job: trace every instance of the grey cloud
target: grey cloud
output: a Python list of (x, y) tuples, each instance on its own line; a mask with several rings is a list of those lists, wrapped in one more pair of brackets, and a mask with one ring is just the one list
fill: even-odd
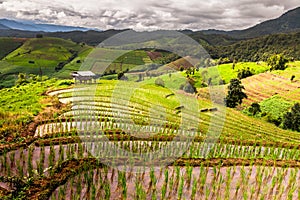
[[(289, 9), (299, 6), (299, 0), (288, 0), (284, 1), (276, 0), (242, 0), (238, 1), (234, 0), (207, 0), (203, 1), (195, 0), (184, 1), (170, 0), (150, 0), (142, 2), (138, 0), (126, 1), (117, 1), (101, 0), (98, 5), (95, 0), (75, 1), (67, 1), (57, 0), (47, 1), (48, 5), (45, 4), (46, 0), (24, 0), (18, 5), (18, 0), (0, 0), (0, 17), (15, 17), (32, 20), (61, 24), (65, 24), (96, 27), (101, 29), (114, 28), (154, 29), (207, 29), (211, 28), (231, 30), (245, 28), (256, 24), (264, 20), (277, 17)], [(20, 4), (28, 1), (33, 6), (25, 6)]]

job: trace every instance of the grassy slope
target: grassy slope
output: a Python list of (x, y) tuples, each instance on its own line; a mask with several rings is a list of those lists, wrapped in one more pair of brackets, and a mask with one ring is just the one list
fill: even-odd
[(294, 81), (300, 81), (300, 61), (294, 61), (296, 62), (291, 62), (287, 65), (288, 67), (284, 70), (279, 70), (272, 72), (272, 73), (283, 77), (287, 79), (289, 79), (293, 76), (291, 75), (295, 75), (295, 77)]
[(0, 60), (13, 51), (19, 47), (23, 44), (25, 40), (12, 38), (0, 38)]
[[(203, 72), (206, 71), (207, 73), (205, 76), (205, 80), (206, 80), (211, 77), (213, 85), (218, 85), (221, 79), (222, 79), (226, 82), (224, 83), (229, 83), (231, 79), (236, 78), (238, 73), (238, 70), (244, 69), (249, 67), (252, 72), (253, 70), (254, 74), (257, 74), (262, 73), (268, 70), (269, 70), (269, 68), (265, 63), (261, 62), (262, 63), (248, 62), (241, 62), (236, 64), (234, 69), (232, 68), (232, 64), (223, 64), (218, 66), (212, 67), (205, 69), (201, 68), (198, 72), (196, 71), (194, 75), (190, 76), (196, 81), (195, 85), (198, 89), (199, 88), (201, 87), (201, 83), (203, 80)], [(164, 81), (167, 88), (178, 89), (179, 89), (180, 85), (185, 83), (186, 79), (186, 73), (184, 72), (174, 72), (176, 73), (172, 73), (172, 75), (170, 79), (169, 74), (165, 74), (160, 76)], [(153, 78), (147, 78), (146, 77), (145, 82), (150, 83), (154, 83), (156, 79), (156, 77)]]
[(80, 68), (85, 59), (93, 49), (91, 48), (87, 48), (79, 52), (78, 57), (73, 60), (69, 63), (64, 66), (63, 69), (55, 73), (54, 74), (53, 76), (60, 79), (69, 79), (70, 77), (70, 73), (73, 71), (78, 71)]
[(284, 114), (294, 105), (294, 102), (290, 101), (288, 101), (279, 96), (274, 96), (270, 98), (265, 100), (260, 103), (262, 112), (264, 112), (268, 113), (274, 118), (283, 118)]
[[(246, 92), (249, 97), (245, 102), (246, 106), (254, 102), (260, 102), (273, 96), (278, 95), (286, 100), (291, 101), (300, 101), (299, 89), (300, 85), (299, 78), (300, 62), (295, 62), (293, 63), (289, 63), (287, 69), (283, 70), (274, 71), (257, 75), (252, 77), (247, 78), (242, 81), (246, 89)], [(294, 81), (290, 81), (290, 76), (295, 75), (296, 77)]]
[[(275, 71), (262, 73), (243, 79), (242, 80), (242, 84), (244, 85), (246, 94), (248, 95), (248, 99), (244, 99), (242, 105), (244, 108), (249, 106), (255, 102), (261, 102), (275, 95), (278, 95), (288, 101), (300, 101), (300, 97), (299, 93), (300, 89), (300, 78), (299, 80), (300, 75), (298, 71), (300, 68), (300, 62), (294, 62), (288, 64), (288, 68), (284, 70)], [(229, 80), (232, 78), (236, 78), (235, 73), (237, 72), (230, 72), (230, 68), (228, 65), (226, 70), (219, 70), (221, 71), (214, 70), (214, 73), (221, 73), (221, 76)], [(206, 97), (208, 92), (207, 88), (200, 88), (199, 91), (203, 97)], [(268, 67), (262, 65), (261, 69), (258, 70), (258, 73), (268, 69)], [(290, 81), (290, 77), (293, 75), (297, 75), (294, 81)], [(247, 66), (247, 63), (243, 64)], [(213, 70), (214, 68), (210, 69), (208, 70)], [(222, 65), (225, 67), (227, 65)]]
[[(61, 62), (67, 62), (71, 57), (73, 53), (71, 52), (78, 52), (80, 55), (80, 52), (90, 48), (91, 47), (85, 46), (81, 46), (71, 41), (54, 38), (42, 38), (38, 39), (31, 39), (25, 42), (22, 46), (11, 53), (3, 59), (3, 62), (6, 62), (6, 64), (1, 64), (2, 79), (8, 75), (21, 73), (34, 74), (39, 74), (42, 72), (43, 75), (52, 76), (55, 72), (55, 67)], [(29, 61), (35, 61), (32, 65)]]
[[(129, 70), (133, 72), (134, 71), (147, 71), (147, 64), (151, 64), (152, 62), (146, 51), (140, 50), (130, 51), (115, 49), (100, 48), (96, 48), (87, 50), (81, 54), (78, 59), (77, 59), (65, 66), (65, 67), (61, 72), (57, 73), (57, 77), (62, 78), (66, 77), (65, 71), (72, 71), (80, 69), (83, 70), (91, 70), (97, 73), (102, 74), (104, 71), (108, 74), (112, 74), (122, 72)], [(75, 63), (79, 58), (82, 63)], [(93, 63), (87, 64), (91, 59)], [(83, 63), (86, 59), (86, 63)]]
[(131, 71), (145, 71), (147, 68), (143, 65), (152, 63), (151, 59), (149, 57), (145, 51), (141, 50), (134, 50), (136, 51), (132, 51), (128, 52), (124, 51), (121, 53), (125, 53), (116, 59), (113, 60), (113, 63), (108, 66), (107, 71), (111, 70), (115, 70), (118, 74), (118, 72), (127, 70), (127, 69)]
[[(15, 116), (17, 119), (22, 118), (26, 120), (36, 115), (40, 112), (42, 108), (46, 107), (48, 105), (41, 104), (40, 101), (47, 96), (42, 94), (50, 88), (54, 89), (64, 87), (66, 87), (63, 80), (59, 81), (54, 79), (50, 79), (42, 82), (38, 82), (34, 81), (25, 85), (20, 86), (20, 85), (5, 89), (0, 90), (0, 102), (1, 104), (0, 113), (7, 115)], [(5, 121), (9, 119), (5, 119), (0, 119)]]
[[(248, 99), (243, 100), (242, 108), (246, 108), (255, 102), (260, 103), (262, 112), (265, 112), (274, 118), (282, 117), (285, 112), (296, 102), (300, 102), (300, 84), (299, 80), (300, 62), (288, 63), (288, 68), (282, 71), (275, 71), (262, 73), (242, 80)], [(230, 109), (229, 118), (233, 118), (232, 123), (235, 126), (227, 127), (225, 124), (224, 130), (227, 135), (232, 135), (235, 129), (238, 129), (244, 133), (239, 136), (244, 139), (247, 134), (249, 138), (257, 138), (257, 136), (261, 136), (265, 140), (274, 140), (278, 135), (277, 141), (285, 141), (284, 136), (278, 136), (285, 132), (285, 133), (292, 140), (296, 139), (294, 132), (284, 131), (276, 127), (275, 125), (267, 123), (260, 119), (250, 118), (246, 119), (241, 112)], [(199, 91), (200, 96), (207, 98), (209, 98), (208, 89), (202, 87)], [(292, 75), (296, 75), (295, 81), (289, 81)], [(226, 76), (229, 77), (233, 75), (230, 73)], [(230, 119), (225, 122), (230, 124)], [(223, 70), (221, 75), (225, 74)], [(247, 133), (253, 132), (253, 135)], [(266, 128), (268, 130), (262, 130)]]

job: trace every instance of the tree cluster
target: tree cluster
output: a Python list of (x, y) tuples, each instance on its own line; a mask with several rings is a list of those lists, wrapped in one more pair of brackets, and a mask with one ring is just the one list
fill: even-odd
[(300, 132), (300, 104), (298, 103), (296, 103), (292, 108), (290, 112), (288, 112), (284, 115), (283, 124), (283, 128), (288, 129), (289, 129)]

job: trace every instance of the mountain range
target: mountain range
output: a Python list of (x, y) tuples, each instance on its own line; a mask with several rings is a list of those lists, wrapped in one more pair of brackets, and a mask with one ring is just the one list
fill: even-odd
[(299, 7), (285, 13), (281, 16), (278, 18), (266, 21), (256, 25), (247, 29), (242, 30), (226, 31), (212, 30), (202, 31), (203, 33), (208, 34), (217, 34), (228, 35), (237, 38), (252, 38), (259, 37), (265, 35), (280, 33), (284, 33), (300, 31), (300, 7)]
[[(211, 35), (211, 34), (226, 35), (236, 38), (253, 38), (265, 35), (277, 33), (284, 33), (296, 31), (300, 31), (300, 7), (298, 7), (285, 13), (278, 18), (266, 21), (244, 30), (240, 30), (226, 31), (210, 29), (211, 30), (201, 30), (196, 32), (200, 32), (204, 34)], [(94, 30), (98, 31), (98, 29), (94, 29), (81, 27), (67, 26), (48, 24), (39, 23), (31, 21), (21, 21), (5, 19), (0, 19), (0, 30), (13, 30), (11, 29), (24, 31), (45, 32), (62, 32), (81, 31), (85, 31)], [(192, 33), (193, 31), (189, 30), (185, 30), (186, 34), (188, 32)]]
[[(278, 18), (266, 21), (247, 29), (241, 30), (226, 31), (218, 30), (201, 30), (197, 31), (187, 30), (180, 30), (180, 32), (190, 36), (204, 46), (208, 45), (213, 46), (219, 46), (230, 45), (243, 40), (248, 39), (255, 38), (268, 35), (284, 33), (300, 32), (300, 7), (297, 8), (289, 11)], [(80, 27), (64, 26), (38, 23), (25, 21), (17, 21), (5, 19), (0, 19), (0, 37), (8, 37), (29, 38), (36, 37), (37, 34), (42, 34), (47, 37), (56, 37), (66, 39), (70, 39), (75, 42), (83, 42), (93, 46), (97, 45), (106, 39), (125, 30), (107, 30), (105, 31), (93, 30), (86, 28)]]
[(89, 28), (80, 27), (68, 26), (56, 25), (50, 24), (46, 24), (29, 21), (21, 21), (6, 19), (0, 19), (0, 30), (11, 30), (32, 31), (52, 32), (61, 32), (80, 31), (85, 31), (92, 30)]

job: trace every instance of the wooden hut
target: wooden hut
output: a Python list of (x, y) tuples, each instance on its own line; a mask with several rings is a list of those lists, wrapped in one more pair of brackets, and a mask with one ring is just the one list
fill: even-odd
[(77, 72), (72, 72), (72, 74), (71, 74), (74, 79), (75, 82), (78, 82), (86, 84), (91, 83), (96, 83), (96, 79), (97, 77), (93, 72), (89, 71), (75, 71)]

